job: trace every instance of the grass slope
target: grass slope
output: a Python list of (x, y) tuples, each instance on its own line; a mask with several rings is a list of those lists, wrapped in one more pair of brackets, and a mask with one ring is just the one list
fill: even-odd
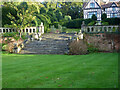
[(7, 54), (3, 54), (2, 58), (3, 66), (2, 68), (3, 72), (3, 88), (114, 88), (118, 87), (118, 54), (116, 53), (94, 53), (96, 54), (82, 55), (70, 55), (72, 56), (64, 55), (25, 55)]

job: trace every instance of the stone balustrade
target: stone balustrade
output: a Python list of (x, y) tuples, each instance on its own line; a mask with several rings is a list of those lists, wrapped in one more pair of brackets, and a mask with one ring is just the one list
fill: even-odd
[[(28, 33), (38, 33), (36, 32), (43, 34), (44, 32), (44, 27), (42, 22), (41, 25), (38, 27), (26, 27), (26, 28), (19, 31), (19, 32)], [(0, 27), (0, 33), (14, 32), (16, 32), (18, 31), (14, 28), (6, 28), (2, 27), (4, 28)]]
[(82, 32), (90, 33), (94, 33), (105, 32), (119, 32), (119, 30), (120, 26), (118, 25), (105, 25), (107, 26), (103, 25), (105, 26), (101, 25), (96, 25), (92, 26), (82, 25), (81, 28)]

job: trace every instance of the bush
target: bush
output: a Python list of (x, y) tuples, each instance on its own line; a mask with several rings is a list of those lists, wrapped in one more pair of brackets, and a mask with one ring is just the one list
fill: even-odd
[(87, 50), (87, 45), (81, 40), (77, 41), (73, 41), (71, 42), (69, 48), (70, 46), (70, 54), (77, 55), (87, 54), (88, 53)]
[(5, 34), (4, 32), (3, 37), (13, 37), (17, 35), (19, 33), (17, 32), (8, 32), (6, 33)]
[(6, 51), (7, 49), (7, 45), (2, 45), (2, 51)]
[(101, 17), (102, 20), (104, 20), (108, 17), (107, 16), (104, 12)]
[(109, 25), (109, 23), (107, 22), (102, 22), (102, 25)]
[(77, 28), (81, 28), (82, 23), (84, 20), (86, 25), (87, 25), (94, 20), (90, 19), (73, 19), (75, 20), (71, 20), (68, 22), (64, 22), (62, 25), (68, 28), (75, 28), (73, 29)]
[(63, 18), (67, 21), (70, 21), (71, 20), (71, 16), (67, 15)]
[(6, 46), (6, 50), (11, 53), (12, 53), (14, 48), (14, 43), (8, 43), (7, 48)]
[(88, 24), (89, 25), (95, 25), (95, 23), (97, 22), (93, 21)]
[(90, 53), (94, 53), (99, 51), (98, 48), (97, 48), (92, 45), (88, 45), (88, 52)]
[(96, 22), (97, 18), (97, 17), (94, 13), (92, 16), (92, 20), (95, 20)]
[(107, 22), (110, 24), (108, 25), (119, 25), (120, 23), (120, 18), (106, 18), (106, 19), (102, 21)]

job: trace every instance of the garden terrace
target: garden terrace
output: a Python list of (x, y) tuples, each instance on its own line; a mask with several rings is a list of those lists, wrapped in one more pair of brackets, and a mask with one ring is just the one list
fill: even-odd
[(93, 33), (106, 32), (119, 32), (119, 30), (120, 26), (118, 25), (103, 25), (105, 26), (101, 25), (94, 25), (92, 26), (82, 25), (81, 28), (82, 31), (88, 33)]

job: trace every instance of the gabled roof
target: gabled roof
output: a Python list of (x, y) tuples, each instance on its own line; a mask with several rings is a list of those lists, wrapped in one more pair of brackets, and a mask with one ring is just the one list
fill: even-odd
[[(87, 6), (90, 1), (90, 0), (87, 1), (89, 2), (84, 2), (83, 5), (83, 9)], [(95, 1), (97, 5), (100, 7), (102, 7), (97, 3), (99, 2), (96, 2), (96, 0)]]
[(117, 2), (110, 2), (108, 3), (100, 6), (103, 8), (108, 8), (112, 6), (112, 4), (114, 4), (118, 7), (120, 7), (119, 3)]

